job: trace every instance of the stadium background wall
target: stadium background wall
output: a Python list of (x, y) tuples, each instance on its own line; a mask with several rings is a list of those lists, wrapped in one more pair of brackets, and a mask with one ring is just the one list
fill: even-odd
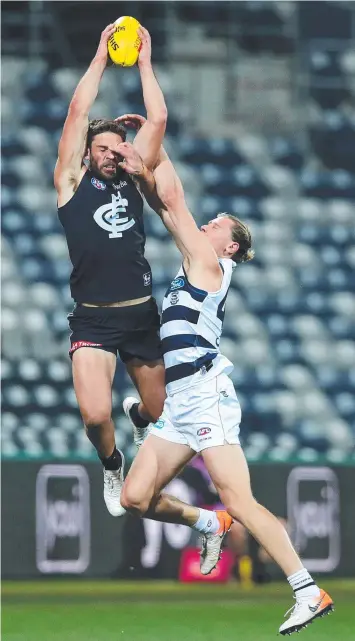
[[(185, 527), (137, 520), (129, 516), (116, 520), (107, 513), (102, 497), (102, 472), (99, 464), (76, 462), (72, 464), (36, 462), (17, 463), (4, 461), (2, 465), (2, 576), (8, 579), (25, 579), (57, 575), (122, 578), (177, 578), (181, 552), (185, 547), (196, 543), (196, 534)], [(310, 571), (342, 577), (355, 575), (355, 495), (355, 468), (346, 466), (310, 467), (256, 464), (251, 466), (252, 485), (256, 498), (278, 515), (287, 518), (294, 541)], [(186, 501), (194, 501), (196, 497), (193, 474), (188, 469), (170, 485), (169, 491)], [(271, 574), (278, 576), (276, 568), (272, 565)]]

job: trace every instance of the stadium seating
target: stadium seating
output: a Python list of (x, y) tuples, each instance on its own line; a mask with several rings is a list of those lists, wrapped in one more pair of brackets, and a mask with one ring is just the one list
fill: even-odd
[[(250, 149), (251, 140), (202, 135), (191, 127), (187, 135), (175, 101), (174, 88), (162, 66), (162, 77), (169, 108), (168, 149), (177, 165), (198, 224), (220, 211), (232, 211), (250, 224), (256, 253), (255, 261), (238, 267), (232, 282), (221, 348), (236, 365), (232, 375), (243, 410), (242, 437), (248, 459), (323, 461), (325, 457), (340, 462), (354, 455), (355, 423), (355, 289), (354, 285), (355, 247), (354, 203), (355, 199), (355, 167), (354, 163), (355, 121), (350, 101), (355, 92), (354, 69), (346, 3), (327, 2), (339, 38), (344, 38), (341, 52), (328, 45), (329, 14), (321, 20), (317, 3), (299, 3), (299, 38), (303, 45), (302, 64), (308, 79), (308, 113), (302, 135), (257, 133)], [(42, 61), (28, 70), (24, 59), (4, 58), (3, 88), (6, 106), (3, 111), (2, 223), (3, 447), (4, 457), (94, 457), (93, 449), (84, 434), (71, 379), (66, 316), (72, 307), (68, 286), (70, 267), (62, 229), (57, 218), (52, 176), (57, 144), (70, 97), (80, 74), (77, 69), (53, 69)], [(236, 43), (246, 54), (269, 52), (285, 56), (300, 46), (287, 28), (287, 18), (278, 2), (219, 3), (218, 22), (223, 24), (232, 14), (240, 26)], [(146, 211), (147, 255), (152, 264), (156, 297), (159, 304), (170, 279), (174, 276), (180, 259), (159, 219)], [(113, 115), (142, 109), (139, 79), (133, 69), (122, 71), (121, 95), (117, 96), (108, 79), (92, 115)], [(114, 385), (113, 404), (118, 443), (130, 458), (134, 453), (131, 429), (121, 410), (122, 399), (133, 392), (132, 383), (119, 362)], [(202, 38), (215, 38), (211, 26), (216, 17), (214, 5), (202, 11), (199, 2), (177, 3), (177, 19), (203, 25)], [(268, 166), (256, 161), (260, 152), (267, 154)]]

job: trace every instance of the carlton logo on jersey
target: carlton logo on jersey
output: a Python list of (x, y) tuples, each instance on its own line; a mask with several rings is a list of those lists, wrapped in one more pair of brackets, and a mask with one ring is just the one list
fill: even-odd
[(109, 238), (121, 238), (123, 232), (131, 228), (135, 224), (135, 220), (124, 217), (120, 218), (120, 213), (126, 213), (126, 209), (128, 205), (128, 200), (122, 198), (119, 191), (116, 196), (112, 194), (111, 203), (107, 203), (99, 207), (95, 212), (93, 217), (96, 223), (103, 229), (109, 232)]

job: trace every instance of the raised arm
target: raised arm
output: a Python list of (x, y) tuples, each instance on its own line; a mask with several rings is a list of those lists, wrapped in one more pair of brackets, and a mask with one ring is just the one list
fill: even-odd
[(99, 84), (107, 63), (107, 41), (115, 30), (115, 25), (109, 24), (102, 33), (100, 42), (95, 56), (85, 74), (80, 81), (75, 91), (69, 107), (58, 149), (58, 157), (54, 174), (54, 183), (58, 193), (58, 202), (59, 206), (63, 205), (71, 198), (77, 187), (82, 168), (89, 120), (89, 112), (98, 94)]
[(167, 118), (167, 111), (164, 96), (156, 78), (151, 63), (151, 43), (150, 34), (145, 28), (141, 27), (138, 32), (142, 42), (141, 50), (139, 54), (138, 63), (142, 86), (144, 103), (147, 115), (147, 119), (139, 130), (134, 140), (133, 145), (143, 160), (144, 164), (151, 170), (156, 164), (159, 152), (165, 133)]
[(144, 164), (142, 160), (130, 143), (122, 143), (118, 150), (124, 159), (121, 165), (125, 171), (135, 176), (148, 203), (159, 215), (168, 231), (172, 234), (178, 248), (182, 254), (185, 268), (191, 276), (191, 283), (207, 289), (213, 288), (218, 289), (221, 282), (221, 271), (216, 253), (212, 246), (203, 232), (199, 230), (193, 217), (186, 203), (182, 184), (169, 158), (163, 160), (152, 173)]
[[(115, 121), (120, 123), (127, 128), (133, 128), (137, 133), (135, 140), (133, 144), (136, 148), (136, 142), (138, 133), (147, 122), (147, 118), (139, 114), (125, 114), (116, 118), (115, 117)], [(163, 160), (169, 159), (168, 155), (166, 151), (162, 145), (159, 149), (157, 157), (152, 169), (154, 170)], [(154, 145), (156, 147), (155, 142)]]

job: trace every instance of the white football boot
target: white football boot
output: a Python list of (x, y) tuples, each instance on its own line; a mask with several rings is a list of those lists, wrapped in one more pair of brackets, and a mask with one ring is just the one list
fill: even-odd
[(146, 427), (137, 427), (133, 421), (130, 414), (131, 409), (134, 404), (139, 403), (138, 399), (134, 397), (126, 397), (123, 402), (123, 410), (132, 426), (133, 430), (134, 443), (138, 449), (143, 443), (150, 430), (150, 424)]
[(334, 610), (334, 605), (332, 599), (322, 588), (320, 591), (320, 595), (316, 597), (303, 596), (295, 597), (296, 601), (295, 605), (286, 612), (285, 617), (290, 613), (289, 618), (279, 627), (279, 633), (283, 635), (289, 635), (295, 632), (299, 632), (301, 629), (306, 627), (316, 619), (325, 616)]
[(221, 550), (224, 539), (231, 527), (233, 520), (226, 511), (221, 510), (215, 512), (220, 525), (218, 532), (215, 534), (209, 533), (203, 534), (202, 541), (202, 547), (200, 555), (200, 568), (201, 574), (206, 575), (210, 574), (217, 564), (221, 556)]
[(124, 471), (125, 459), (123, 454), (119, 449), (122, 459), (122, 466), (117, 470), (103, 470), (104, 478), (104, 499), (108, 510), (111, 515), (115, 517), (122, 516), (126, 511), (121, 505), (120, 500), (124, 479)]

